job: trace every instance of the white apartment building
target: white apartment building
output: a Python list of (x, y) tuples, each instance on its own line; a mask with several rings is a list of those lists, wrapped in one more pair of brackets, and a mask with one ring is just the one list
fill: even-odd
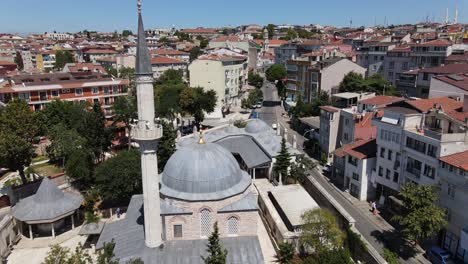
[(340, 163), (341, 167), (344, 168), (343, 175), (344, 182), (343, 185), (343, 189), (361, 201), (365, 201), (369, 199), (374, 199), (375, 193), (375, 189), (371, 182), (371, 174), (375, 167), (376, 161), (376, 139), (368, 139), (366, 140), (357, 140), (338, 149), (334, 153), (334, 163)]
[(213, 90), (216, 92), (218, 99), (214, 115), (217, 116), (221, 115), (221, 108), (233, 105), (240, 105), (240, 93), (242, 88), (246, 85), (248, 74), (248, 70), (247, 57), (234, 56), (204, 55), (193, 61), (188, 67), (190, 74), (190, 86), (195, 87), (199, 86), (209, 90)]
[(45, 36), (46, 38), (54, 40), (73, 40), (74, 38), (75, 37), (71, 34), (65, 33), (59, 33), (53, 32), (55, 33), (46, 33)]
[(468, 263), (468, 210), (464, 209), (468, 200), (468, 150), (450, 155), (444, 156), (440, 158), (440, 162), (438, 168), (438, 172), (441, 184), (439, 205), (447, 210), (447, 217), (448, 225), (445, 230), (442, 243), (442, 247), (450, 251), (455, 258), (463, 261), (463, 263)]
[(468, 149), (465, 139), (468, 139), (466, 123), (457, 120), (454, 116), (464, 115), (462, 103), (447, 97), (438, 98), (400, 102), (391, 105), (385, 108), (383, 117), (374, 119), (373, 123), (377, 128), (377, 152), (378, 150), (376, 169), (372, 174), (372, 178), (377, 188), (377, 192), (385, 197), (395, 194), (400, 190), (400, 186), (410, 181), (417, 184), (434, 185), (439, 183), (437, 171), (439, 157)]

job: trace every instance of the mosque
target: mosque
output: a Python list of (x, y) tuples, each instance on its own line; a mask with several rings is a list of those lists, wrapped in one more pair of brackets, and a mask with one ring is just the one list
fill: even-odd
[[(214, 223), (217, 221), (223, 247), (228, 250), (227, 263), (265, 263), (257, 233), (258, 226), (263, 224), (258, 214), (257, 195), (252, 182), (249, 168), (242, 170), (237, 158), (228, 147), (235, 145), (226, 141), (218, 143), (220, 134), (227, 133), (235, 128), (228, 126), (227, 131), (214, 133), (205, 140), (203, 135), (179, 143), (177, 150), (169, 159), (162, 173), (158, 174), (156, 150), (158, 141), (162, 134), (162, 127), (154, 122), (153, 79), (141, 13), (141, 4), (139, 0), (139, 16), (136, 73), (138, 108), (138, 123), (132, 130), (132, 137), (140, 144), (142, 170), (143, 194), (132, 196), (125, 218), (106, 225), (103, 230), (96, 246), (98, 250), (111, 241), (115, 242), (114, 255), (123, 263), (131, 259), (140, 258), (146, 263), (203, 263), (201, 257), (206, 255), (207, 239), (212, 232)], [(249, 129), (237, 136), (244, 136), (244, 141), (260, 136), (266, 124), (253, 122)], [(261, 167), (267, 175), (272, 164), (268, 158), (254, 157), (241, 164), (250, 164), (251, 168)], [(268, 147), (269, 142), (263, 142)]]

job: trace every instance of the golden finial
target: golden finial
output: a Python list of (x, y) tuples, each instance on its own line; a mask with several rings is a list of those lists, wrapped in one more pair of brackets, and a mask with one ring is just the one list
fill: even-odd
[(199, 139), (198, 144), (205, 144), (205, 142), (203, 138), (203, 133), (201, 129), (199, 132)]
[(138, 8), (138, 12), (140, 15), (141, 11), (141, 4), (142, 6), (141, 1), (142, 0), (138, 0), (137, 4)]

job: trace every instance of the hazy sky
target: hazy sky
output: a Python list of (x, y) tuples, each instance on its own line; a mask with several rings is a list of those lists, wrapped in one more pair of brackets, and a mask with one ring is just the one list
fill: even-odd
[[(453, 19), (456, 5), (459, 11), (459, 22), (468, 23), (468, 0), (325, 0), (291, 0), (287, 1), (243, 0), (228, 1), (222, 0), (184, 0), (174, 1), (152, 0), (143, 0), (143, 13), (146, 28), (175, 26), (179, 28), (184, 27), (214, 27), (255, 23), (260, 24), (313, 24), (347, 26), (352, 18), (353, 26), (383, 24), (386, 16), (388, 24), (396, 24), (413, 23), (426, 20), (442, 21), (445, 17), (446, 8), (449, 8), (449, 17)], [(0, 0), (1, 4), (0, 15), (0, 32), (17, 32), (21, 33), (55, 31), (64, 32), (73, 32), (85, 29), (103, 31), (110, 31), (136, 28), (136, 0)]]

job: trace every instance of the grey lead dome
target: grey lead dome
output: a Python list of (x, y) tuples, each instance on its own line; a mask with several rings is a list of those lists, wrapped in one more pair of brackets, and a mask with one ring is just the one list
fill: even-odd
[(179, 149), (171, 156), (166, 165), (162, 174), (161, 183), (161, 193), (166, 196), (182, 200), (197, 201), (220, 200), (236, 195), (245, 191), (251, 183), (250, 175), (240, 169), (238, 163), (232, 154), (222, 146), (213, 143), (195, 144), (184, 146)]
[(258, 119), (255, 119), (251, 121), (246, 125), (245, 130), (248, 133), (258, 133), (271, 131), (271, 129), (269, 125), (262, 120)]

